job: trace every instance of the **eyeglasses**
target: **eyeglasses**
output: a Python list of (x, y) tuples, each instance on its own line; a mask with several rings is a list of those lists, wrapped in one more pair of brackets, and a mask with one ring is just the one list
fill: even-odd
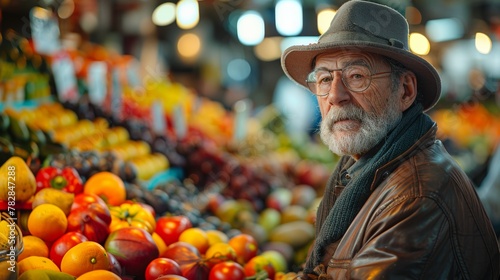
[(372, 78), (386, 74), (390, 74), (392, 72), (383, 72), (372, 74), (368, 67), (360, 65), (350, 65), (341, 69), (335, 69), (331, 70), (324, 68), (319, 68), (308, 74), (306, 81), (310, 90), (314, 95), (321, 96), (327, 96), (330, 92), (332, 83), (334, 79), (332, 73), (335, 71), (342, 71), (342, 82), (348, 89), (354, 92), (361, 92), (365, 90), (370, 86)]

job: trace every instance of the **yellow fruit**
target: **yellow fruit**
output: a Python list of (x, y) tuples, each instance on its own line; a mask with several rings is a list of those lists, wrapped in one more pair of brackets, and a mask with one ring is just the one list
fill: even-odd
[(69, 215), (74, 199), (75, 194), (66, 192), (62, 190), (50, 188), (44, 188), (36, 193), (32, 202), (32, 207), (34, 208), (42, 204), (49, 203), (58, 206), (64, 212), (66, 216)]
[(49, 255), (49, 249), (45, 242), (41, 239), (38, 237), (31, 235), (26, 235), (28, 236), (23, 236), (23, 241), (24, 247), (23, 251), (18, 257), (18, 261), (20, 261), (28, 257), (33, 256), (48, 257)]
[(262, 256), (269, 260), (273, 266), (276, 272), (286, 272), (288, 267), (287, 262), (285, 258), (282, 254), (277, 251), (271, 250), (262, 253), (261, 256)]
[(167, 246), (164, 240), (155, 232), (151, 233), (153, 240), (157, 246), (158, 247), (159, 255), (160, 256), (164, 253), (167, 247)]
[(215, 244), (218, 243), (227, 243), (229, 239), (227, 235), (223, 232), (218, 230), (207, 230), (206, 233), (208, 237), (209, 243), (210, 246)]
[(97, 280), (95, 279), (104, 280), (121, 280), (121, 278), (117, 275), (110, 271), (100, 269), (102, 270), (95, 270), (87, 272), (78, 277), (76, 280)]
[(36, 180), (34, 175), (23, 158), (16, 156), (11, 156), (0, 168), (0, 200), (18, 203), (24, 202), (30, 199), (36, 193)]
[(31, 256), (26, 258), (19, 262), (18, 263), (19, 274), (20, 276), (26, 271), (36, 269), (46, 269), (56, 271), (60, 271), (56, 264), (51, 260), (49, 258), (37, 256)]
[(33, 209), (28, 218), (28, 229), (31, 234), (38, 237), (47, 242), (52, 242), (61, 236), (66, 232), (68, 222), (66, 216), (63, 211), (58, 207), (52, 204), (41, 204)]
[(19, 280), (70, 280), (74, 280), (77, 278), (73, 276), (66, 273), (51, 270), (47, 269), (32, 269), (34, 270), (29, 270), (23, 273), (18, 279)]
[(208, 262), (208, 265), (211, 267), (219, 263), (227, 261), (236, 261), (237, 255), (236, 256), (236, 251), (227, 243), (216, 243), (208, 248), (205, 254), (205, 258)]
[(179, 237), (179, 241), (186, 242), (194, 246), (198, 249), (200, 253), (204, 254), (208, 248), (209, 246), (209, 242), (207, 234), (205, 231), (199, 228), (188, 228), (181, 233)]

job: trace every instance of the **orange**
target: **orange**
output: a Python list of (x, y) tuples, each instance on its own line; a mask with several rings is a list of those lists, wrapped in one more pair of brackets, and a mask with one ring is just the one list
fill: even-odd
[(20, 261), (28, 257), (32, 256), (49, 257), (49, 249), (45, 242), (41, 239), (38, 237), (31, 235), (26, 235), (28, 236), (23, 236), (23, 241), (24, 247), (23, 251), (18, 257), (18, 261)]
[(164, 240), (155, 232), (154, 231), (151, 235), (153, 239), (153, 240), (157, 246), (158, 247), (159, 255), (160, 256), (164, 253), (167, 248), (167, 246)]
[(90, 271), (100, 269), (104, 270), (108, 270), (110, 266), (109, 259), (106, 251), (104, 247), (98, 243), (93, 241), (86, 241), (76, 245), (67, 251), (65, 255), (63, 256), (60, 267), (61, 267), (61, 271), (72, 275), (78, 277), (83, 274)]
[(218, 243), (227, 243), (229, 239), (227, 235), (223, 232), (219, 230), (207, 230), (206, 232), (208, 237), (209, 243), (210, 246), (215, 244)]
[(204, 254), (208, 248), (209, 246), (209, 241), (207, 233), (203, 230), (199, 228), (188, 228), (181, 233), (179, 237), (179, 241), (187, 242), (188, 243), (194, 246), (198, 249), (200, 253)]
[(121, 277), (110, 271), (106, 270), (98, 269), (99, 270), (95, 270), (87, 272), (76, 278), (78, 279), (75, 280), (97, 280), (95, 279), (104, 280), (121, 280)]
[(35, 207), (30, 214), (28, 218), (28, 229), (31, 235), (41, 238), (44, 242), (53, 242), (65, 233), (68, 225), (67, 218), (64, 212), (58, 207), (52, 204), (42, 204)]
[(126, 191), (124, 183), (122, 179), (116, 175), (110, 172), (106, 171), (101, 171), (91, 176), (86, 182), (84, 186), (84, 193), (89, 194), (94, 194), (102, 198), (108, 205), (117, 206), (123, 203), (126, 199)]
[(60, 271), (56, 264), (50, 259), (46, 257), (34, 256), (29, 256), (31, 257), (27, 257), (21, 261), (18, 262), (18, 264), (19, 276), (26, 271), (36, 269), (46, 269), (56, 271)]

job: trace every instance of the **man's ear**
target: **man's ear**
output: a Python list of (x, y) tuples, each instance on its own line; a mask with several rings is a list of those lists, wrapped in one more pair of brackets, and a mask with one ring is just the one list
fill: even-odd
[(401, 111), (404, 111), (410, 107), (413, 103), (417, 96), (417, 82), (416, 77), (414, 73), (410, 71), (407, 71), (401, 75), (401, 78), (402, 86), (400, 89), (400, 98), (401, 96), (400, 105)]

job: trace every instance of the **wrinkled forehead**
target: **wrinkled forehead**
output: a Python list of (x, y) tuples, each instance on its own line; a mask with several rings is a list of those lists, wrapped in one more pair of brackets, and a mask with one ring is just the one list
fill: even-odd
[(385, 57), (381, 55), (368, 52), (342, 50), (340, 51), (336, 51), (321, 53), (315, 57), (312, 64), (313, 68), (319, 65), (328, 64), (334, 64), (339, 68), (346, 64), (356, 61), (361, 64), (365, 64), (368, 66), (374, 66), (379, 64), (383, 64), (387, 63)]

